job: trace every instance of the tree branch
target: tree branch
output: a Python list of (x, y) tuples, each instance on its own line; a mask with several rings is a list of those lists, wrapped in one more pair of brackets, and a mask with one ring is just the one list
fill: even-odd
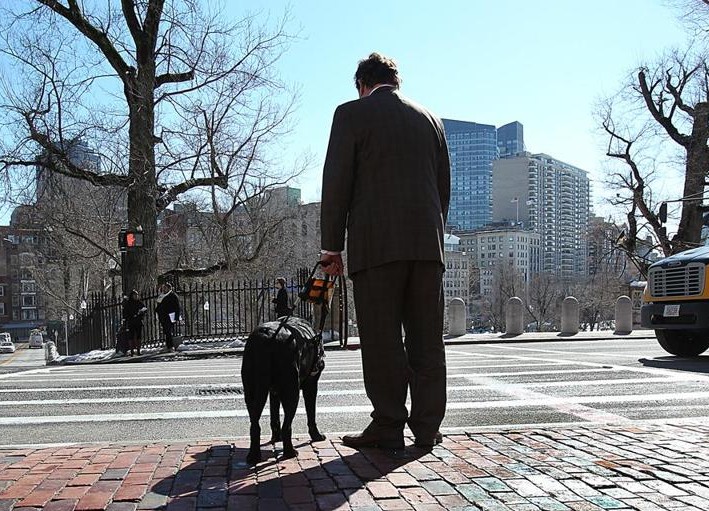
[(213, 176), (211, 177), (195, 178), (187, 180), (172, 187), (168, 188), (166, 192), (156, 200), (156, 204), (158, 211), (162, 211), (180, 195), (192, 189), (205, 186), (217, 186), (223, 189), (228, 189), (228, 180), (227, 176)]
[(167, 83), (178, 83), (185, 82), (193, 80), (195, 75), (193, 70), (188, 72), (176, 73), (165, 73), (160, 75), (156, 77), (156, 81), (155, 86), (156, 89), (163, 85)]
[(645, 72), (642, 68), (638, 73), (638, 80), (642, 96), (648, 109), (656, 122), (662, 126), (670, 137), (681, 146), (686, 147), (690, 144), (690, 137), (681, 134), (671, 121), (671, 119), (665, 116), (659, 111), (657, 106), (654, 101), (651, 90), (648, 85), (646, 78)]
[(46, 6), (65, 19), (97, 46), (104, 55), (121, 80), (125, 81), (127, 72), (129, 68), (127, 64), (110, 41), (106, 33), (98, 29), (90, 23), (82, 14), (75, 0), (69, 0), (70, 8), (67, 8), (56, 0), (36, 0), (40, 3)]

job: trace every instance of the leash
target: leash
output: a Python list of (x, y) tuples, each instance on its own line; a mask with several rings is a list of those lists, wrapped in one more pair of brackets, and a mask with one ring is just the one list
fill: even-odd
[[(322, 306), (322, 313), (320, 318), (319, 331), (316, 335), (321, 339), (327, 317), (330, 311), (330, 299), (336, 283), (335, 279), (325, 272), (325, 279), (315, 278), (315, 274), (319, 267), (323, 266), (322, 261), (318, 261), (314, 266), (303, 288), (298, 294), (288, 314), (281, 320), (279, 325), (273, 335), (274, 340), (283, 327), (292, 316), (295, 309), (302, 302), (307, 302)], [(340, 277), (341, 285), (344, 286), (344, 277)]]

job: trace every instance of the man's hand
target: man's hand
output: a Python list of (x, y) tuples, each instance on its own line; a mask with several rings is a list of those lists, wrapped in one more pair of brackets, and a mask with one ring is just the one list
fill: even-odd
[(322, 267), (324, 272), (330, 275), (336, 276), (343, 275), (344, 271), (344, 265), (340, 254), (335, 255), (329, 254), (322, 254), (320, 259)]

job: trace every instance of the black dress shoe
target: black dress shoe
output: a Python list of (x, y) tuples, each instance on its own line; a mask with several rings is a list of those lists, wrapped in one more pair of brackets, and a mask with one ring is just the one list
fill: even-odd
[(435, 445), (442, 443), (443, 439), (442, 433), (438, 430), (432, 438), (423, 438), (419, 439), (418, 436), (415, 440), (414, 445), (420, 448), (431, 448)]
[(404, 440), (383, 439), (376, 435), (365, 430), (364, 432), (358, 434), (348, 435), (344, 435), (342, 438), (342, 444), (351, 448), (358, 449), (372, 447), (397, 450), (404, 449)]

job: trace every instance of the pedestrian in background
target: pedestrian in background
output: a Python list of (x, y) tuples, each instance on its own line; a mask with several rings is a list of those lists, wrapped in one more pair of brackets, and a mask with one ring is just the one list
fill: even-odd
[(285, 287), (286, 283), (285, 278), (280, 277), (276, 279), (276, 283), (277, 295), (271, 300), (275, 305), (275, 312), (277, 317), (281, 317), (289, 315), (292, 310), (289, 304), (289, 300), (287, 291)]
[(137, 349), (137, 355), (141, 356), (141, 345), (142, 339), (143, 319), (146, 312), (147, 308), (140, 299), (137, 290), (132, 290), (129, 295), (123, 302), (123, 316), (127, 330), (128, 342), (128, 347), (131, 356), (135, 355)]
[(165, 340), (165, 351), (175, 351), (174, 340), (174, 330), (175, 324), (180, 318), (181, 309), (179, 300), (170, 283), (164, 283), (160, 288), (160, 293), (157, 298), (157, 302), (155, 312), (162, 329)]
[[(360, 99), (342, 104), (335, 110), (323, 173), (321, 212), (322, 260), (326, 272), (339, 276), (344, 272), (342, 253), (347, 236), (348, 272), (352, 279), (361, 346), (365, 389), (373, 407), (371, 422), (361, 434), (343, 436), (343, 444), (354, 448), (375, 447), (399, 449), (404, 447), (403, 429), (408, 422), (418, 447), (429, 448), (442, 439), (439, 429), (446, 410), (446, 368), (443, 338), (443, 238), (450, 197), (450, 163), (443, 126), (438, 117), (398, 93), (400, 81), (396, 64), (390, 59), (373, 52), (367, 59), (360, 61), (354, 78)], [(407, 392), (411, 391), (411, 414), (406, 407)], [(406, 336), (402, 342), (402, 325)]]

